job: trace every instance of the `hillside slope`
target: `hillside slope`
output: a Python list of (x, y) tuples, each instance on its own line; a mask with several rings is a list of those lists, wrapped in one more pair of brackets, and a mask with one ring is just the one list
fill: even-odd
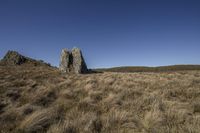
[(19, 66), (12, 66), (0, 65), (0, 132), (5, 133), (14, 133), (18, 132), (25, 133), (33, 132), (64, 133), (112, 133), (131, 133), (135, 132), (140, 133), (158, 133), (179, 132), (186, 133), (191, 132), (198, 133), (200, 129), (200, 71), (184, 71), (172, 72), (152, 73), (148, 72), (134, 73), (117, 73), (107, 72), (95, 74), (75, 75), (70, 75), (62, 74), (55, 68), (44, 65), (37, 65), (23, 64)]
[(165, 66), (153, 67), (137, 66), (125, 66), (119, 67), (107, 68), (103, 68), (95, 69), (93, 70), (104, 72), (164, 72), (177, 71), (192, 70), (200, 70), (200, 65), (173, 65), (169, 66)]

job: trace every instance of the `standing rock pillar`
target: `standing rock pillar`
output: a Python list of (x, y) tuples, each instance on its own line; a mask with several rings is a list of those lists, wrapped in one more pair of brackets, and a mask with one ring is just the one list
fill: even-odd
[(84, 60), (81, 50), (78, 48), (74, 48), (70, 51), (66, 50), (68, 49), (63, 49), (61, 53), (60, 61), (60, 65), (59, 68), (62, 72), (67, 73), (77, 73), (75, 74), (87, 73), (88, 71), (87, 66)]

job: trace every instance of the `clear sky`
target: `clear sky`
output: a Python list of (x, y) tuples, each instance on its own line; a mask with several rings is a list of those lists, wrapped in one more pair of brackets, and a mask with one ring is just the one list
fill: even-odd
[(25, 55), (37, 59), (41, 59), (54, 65), (58, 66), (60, 54), (62, 48), (72, 48), (75, 46), (81, 48), (87, 64), (89, 68), (121, 66), (157, 66), (177, 64), (200, 64), (200, 0), (0, 0), (0, 58), (9, 50), (16, 50)]

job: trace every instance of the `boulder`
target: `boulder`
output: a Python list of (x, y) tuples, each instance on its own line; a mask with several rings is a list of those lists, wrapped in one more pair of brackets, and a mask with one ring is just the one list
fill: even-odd
[(82, 53), (80, 49), (78, 48), (73, 48), (71, 51), (67, 51), (67, 49), (63, 49), (61, 53), (60, 62), (60, 64), (59, 68), (62, 72), (67, 73), (77, 73), (75, 74), (87, 73), (88, 71), (87, 66), (82, 55)]
[(70, 52), (66, 50), (68, 49), (63, 49), (61, 53), (60, 62), (60, 64), (59, 69), (63, 72), (69, 72), (69, 69), (65, 69), (69, 67), (69, 60)]
[(88, 70), (86, 64), (82, 55), (82, 54), (81, 50), (77, 48), (73, 48), (71, 52), (72, 54), (73, 60), (73, 64), (74, 72), (77, 73), (86, 73)]

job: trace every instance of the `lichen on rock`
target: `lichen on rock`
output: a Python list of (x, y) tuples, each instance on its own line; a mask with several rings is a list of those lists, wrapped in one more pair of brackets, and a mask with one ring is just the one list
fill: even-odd
[(88, 71), (87, 66), (83, 57), (81, 50), (78, 48), (74, 48), (70, 51), (66, 50), (68, 49), (63, 49), (61, 53), (60, 61), (60, 65), (59, 68), (62, 72), (67, 73), (74, 73), (78, 74), (83, 73), (87, 73)]

